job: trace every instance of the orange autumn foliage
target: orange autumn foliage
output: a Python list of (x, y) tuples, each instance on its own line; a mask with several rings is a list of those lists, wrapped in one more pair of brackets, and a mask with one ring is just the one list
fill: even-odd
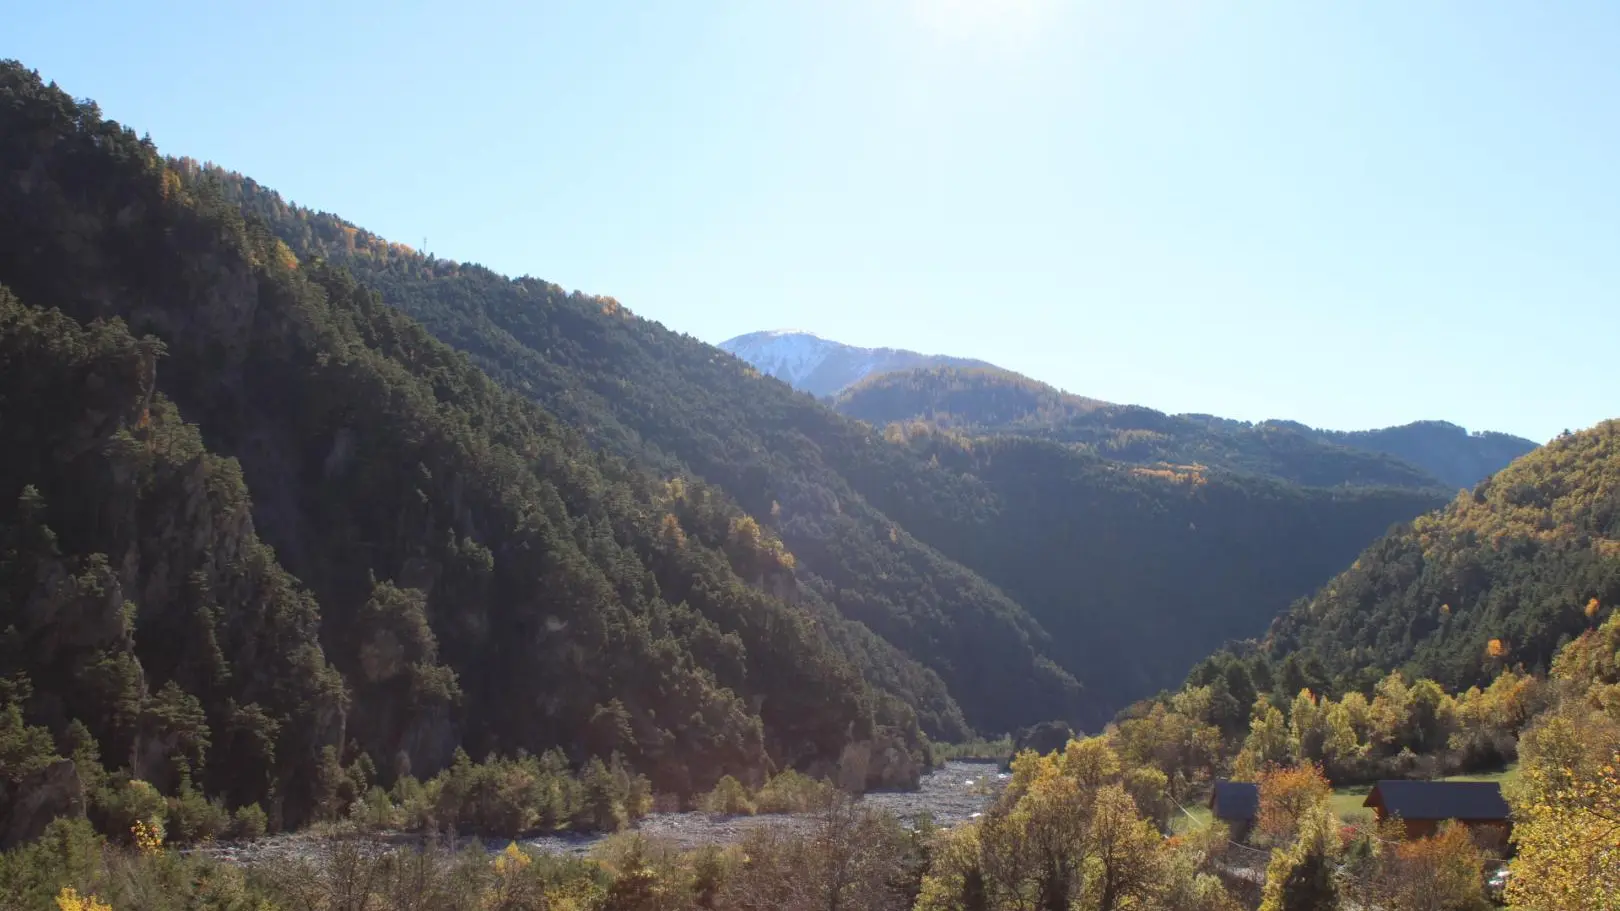
[(1302, 819), (1313, 809), (1326, 803), (1331, 793), (1331, 788), (1321, 767), (1313, 762), (1294, 767), (1273, 766), (1262, 773), (1259, 779), (1259, 808), (1258, 831), (1275, 844), (1285, 844), (1293, 840)]

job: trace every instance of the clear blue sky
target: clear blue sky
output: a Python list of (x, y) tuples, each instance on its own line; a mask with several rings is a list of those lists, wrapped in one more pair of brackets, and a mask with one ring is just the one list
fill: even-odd
[(0, 31), (0, 48), (155, 139), (164, 151), (215, 161), (400, 242), (619, 299), (640, 314), (712, 342), (758, 328), (800, 327), (843, 341), (980, 357), (1088, 396), (1249, 419), (1285, 417), (1345, 430), (1433, 417), (1540, 438), (1620, 415), (1614, 358), (1620, 322), (1620, 3), (1600, 2), (1065, 2), (1054, 0), (742, 0), (735, 2), (179, 3), (11, 2)]

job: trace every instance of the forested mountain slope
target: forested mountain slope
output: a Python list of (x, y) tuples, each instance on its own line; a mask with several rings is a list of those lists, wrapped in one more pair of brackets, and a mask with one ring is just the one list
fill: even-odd
[[(983, 457), (961, 458), (839, 416), (716, 350), (629, 314), (610, 299), (571, 294), (534, 279), (510, 280), (475, 266), (430, 259), (367, 234), (337, 218), (287, 205), (279, 196), (238, 175), (209, 170), (250, 211), (262, 216), (295, 250), (332, 257), (509, 385), (533, 396), (602, 445), (696, 475), (723, 489), (762, 524), (776, 531), (795, 557), (798, 580), (942, 676), (972, 724), (991, 732), (1055, 716), (1096, 723), (1127, 701), (1178, 681), (1189, 664), (1225, 638), (1255, 635), (1285, 605), (1310, 591), (1382, 531), (1444, 501), (1430, 490), (1327, 492), (1206, 473), (1214, 486), (1189, 501), (1185, 487), (1050, 445), (989, 447)], [(1212, 529), (1201, 537), (1187, 534), (1188, 523)], [(1071, 673), (1087, 688), (1075, 698)], [(1342, 451), (1379, 464), (1394, 462)]]
[(533, 278), (508, 279), (480, 267), (428, 258), (360, 231), (342, 220), (284, 204), (279, 196), (236, 174), (198, 171), (199, 180), (211, 176), (301, 255), (331, 257), (444, 340), (466, 351), (487, 373), (542, 403), (601, 447), (713, 483), (780, 538), (796, 559), (795, 576), (806, 591), (824, 599), (940, 675), (973, 726), (996, 732), (1054, 717), (1078, 717), (1084, 707), (1076, 680), (1046, 657), (1051, 640), (1017, 603), (976, 574), (922, 543), (923, 532), (895, 522), (872, 505), (871, 496), (901, 488), (970, 523), (988, 497), (975, 478), (926, 470), (926, 461), (707, 344), (634, 316), (612, 299), (572, 293)]
[(701, 481), (653, 475), (590, 447), (548, 412), (502, 388), (344, 273), (308, 264), (215, 192), (168, 167), (149, 143), (15, 64), (0, 66), (0, 278), (0, 423), (9, 441), (0, 468), (1, 677), (48, 684), (6, 688), (0, 697), (30, 693), (25, 714), (60, 734), (80, 721), (109, 762), (161, 778), (166, 756), (187, 760), (168, 769), (240, 800), (279, 805), (289, 825), (306, 815), (325, 747), (370, 755), (384, 775), (432, 773), (461, 745), (475, 754), (566, 746), (576, 759), (618, 752), (666, 790), (689, 790), (775, 764), (831, 762), (853, 740), (915, 748), (919, 741), (911, 708), (863, 683), (862, 674), (901, 689), (947, 730), (963, 725), (936, 679), (808, 597), (796, 608), (766, 591), (791, 588), (792, 560), (777, 541)]
[(960, 472), (977, 478), (991, 494), (990, 508), (969, 524), (932, 512), (928, 501), (901, 492), (875, 502), (908, 527), (932, 529), (931, 543), (990, 579), (1023, 604), (1054, 637), (1053, 656), (1113, 705), (1160, 689), (1222, 641), (1257, 633), (1289, 603), (1311, 590), (1396, 521), (1439, 505), (1443, 499), (1428, 491), (1393, 488), (1309, 488), (1217, 470), (1150, 468), (1105, 460), (1074, 447), (1021, 437), (964, 438), (915, 426), (902, 443), (946, 472)]
[[(237, 805), (265, 800), (275, 786), (295, 806), (309, 803), (310, 768), (322, 745), (340, 741), (347, 698), (343, 682), (319, 646), (319, 607), (255, 534), (239, 465), (207, 451), (197, 432), (152, 385), (163, 346), (153, 339), (137, 340), (117, 321), (84, 327), (61, 313), (26, 307), (0, 286), (0, 422), (8, 442), (0, 469), (0, 593), (0, 673), (13, 688), (22, 672), (36, 694), (30, 710), (54, 731), (65, 732), (73, 719), (87, 726), (104, 756), (126, 757), (132, 774), (169, 791), (177, 781), (172, 755), (181, 759), (200, 785)], [(428, 654), (423, 676), (437, 670)]]
[(1104, 457), (1139, 463), (1199, 464), (1317, 486), (1335, 485), (1429, 487), (1450, 491), (1469, 487), (1535, 447), (1530, 441), (1498, 433), (1469, 433), (1454, 425), (1430, 422), (1356, 433), (1321, 431), (1293, 422), (1271, 421), (1254, 424), (1202, 415), (1169, 415), (1139, 406), (1116, 405), (1067, 393), (1006, 370), (941, 367), (873, 376), (838, 395), (834, 405), (840, 412), (877, 425), (918, 420), (965, 432), (1021, 435), (1086, 445)]
[[(999, 731), (1053, 717), (1095, 723), (1129, 700), (1171, 683), (1216, 641), (1250, 635), (1382, 529), (1437, 504), (1428, 491), (1312, 491), (1200, 470), (1191, 498), (1177, 472), (1145, 473), (1053, 444), (933, 442), (847, 419), (716, 349), (633, 316), (613, 301), (417, 254), (329, 216), (294, 207), (246, 178), (183, 160), (164, 162), (147, 146), (16, 68), (7, 71), (5, 225), (0, 280), (80, 321), (116, 315), (168, 345), (155, 381), (216, 454), (240, 461), (257, 531), (320, 606), (320, 645), (359, 703), (349, 731), (383, 762), (432, 769), (457, 742), (477, 752), (572, 742), (599, 753), (617, 750), (669, 788), (764, 763), (825, 761), (853, 738), (917, 743), (917, 725), (940, 738)], [(375, 659), (379, 623), (444, 694), (436, 703), (408, 685), (359, 686)], [(472, 365), (541, 407), (511, 396)]]
[(1620, 422), (1611, 421), (1562, 437), (1521, 458), (1439, 512), (1419, 518), (1375, 543), (1346, 571), (1276, 621), (1265, 644), (1275, 657), (1298, 653), (1339, 674), (1404, 667), (1457, 688), (1479, 682), (1503, 666), (1522, 664), (1531, 671), (1545, 670), (1559, 645), (1601, 620), (1620, 600)]

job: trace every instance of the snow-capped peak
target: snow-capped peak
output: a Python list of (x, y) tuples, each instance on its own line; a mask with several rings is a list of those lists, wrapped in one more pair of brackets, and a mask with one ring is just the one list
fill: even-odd
[(831, 341), (802, 330), (770, 330), (750, 333), (722, 342), (719, 347), (748, 362), (761, 371), (784, 381), (798, 389), (820, 396), (833, 395), (870, 375), (929, 366), (989, 366), (980, 362), (889, 348), (864, 348)]

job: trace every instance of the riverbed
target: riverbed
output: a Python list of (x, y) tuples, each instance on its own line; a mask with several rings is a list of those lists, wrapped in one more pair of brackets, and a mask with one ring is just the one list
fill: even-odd
[[(892, 814), (904, 823), (913, 824), (925, 814), (938, 826), (951, 826), (967, 820), (982, 812), (1004, 784), (1006, 777), (995, 763), (952, 761), (922, 777), (918, 790), (874, 792), (862, 796), (861, 804)], [(691, 811), (652, 814), (640, 820), (634, 830), (646, 836), (689, 849), (706, 845), (734, 843), (759, 826), (807, 829), (814, 823), (814, 814), (772, 814), (753, 816), (726, 816)], [(542, 853), (584, 855), (607, 836), (595, 833), (582, 835), (556, 834), (520, 840), (522, 845)]]
[[(1006, 776), (996, 763), (953, 760), (922, 777), (918, 790), (874, 792), (861, 797), (862, 804), (891, 814), (911, 826), (926, 814), (938, 826), (952, 826), (978, 816), (1005, 784)], [(649, 814), (638, 822), (633, 831), (687, 850), (707, 845), (735, 843), (759, 826), (806, 830), (814, 824), (815, 814), (771, 814), (752, 816), (728, 816), (690, 811)], [(251, 864), (318, 855), (328, 840), (311, 832), (270, 836), (250, 843), (222, 843), (194, 849), (230, 862)], [(609, 836), (601, 833), (577, 834), (559, 833), (517, 840), (519, 844), (536, 852), (561, 855), (584, 856)], [(385, 833), (361, 838), (372, 850), (383, 851), (423, 843), (420, 836), (401, 833)], [(496, 852), (507, 845), (507, 840), (486, 839), (486, 848)]]

